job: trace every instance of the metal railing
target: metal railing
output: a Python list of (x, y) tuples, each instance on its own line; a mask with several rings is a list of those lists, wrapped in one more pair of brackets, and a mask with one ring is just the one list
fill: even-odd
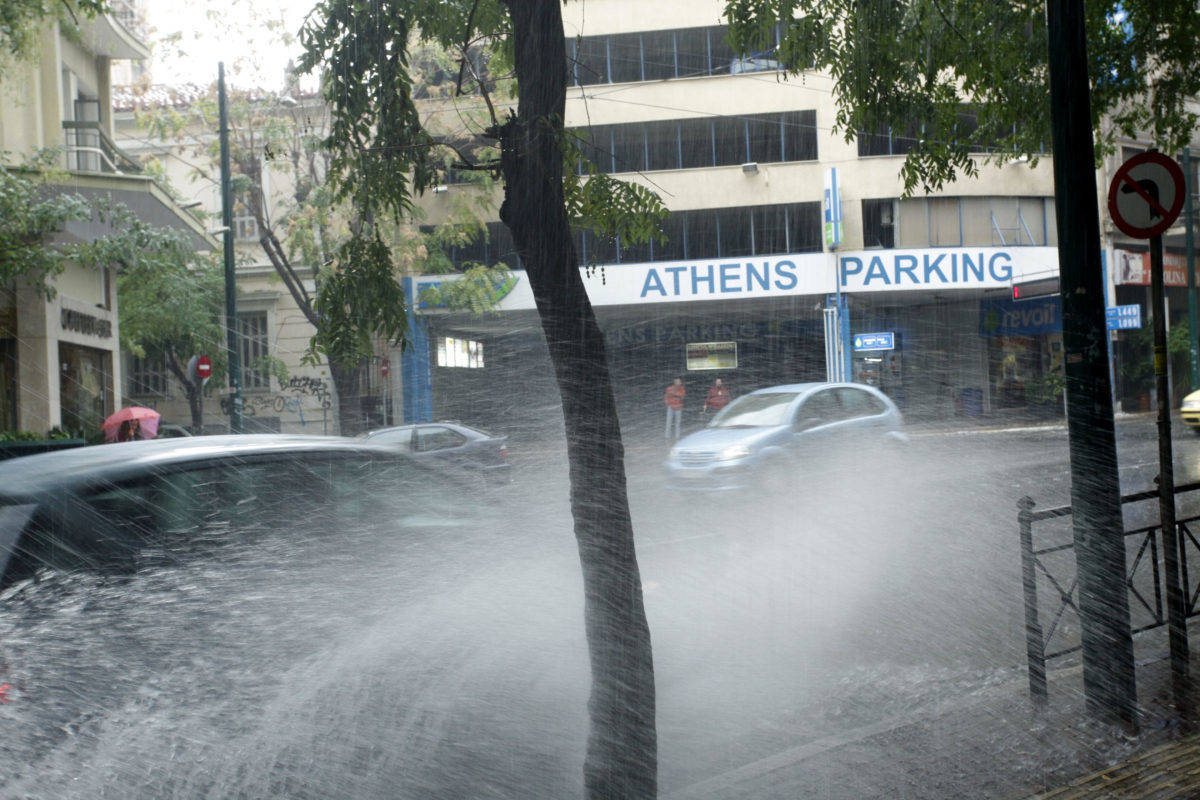
[(65, 120), (62, 124), (64, 130), (65, 150), (68, 169), (80, 171), (123, 174), (138, 174), (143, 171), (139, 162), (119, 149), (98, 122)]
[[(1082, 644), (1068, 642), (1067, 620), (1079, 621), (1078, 578), (1075, 566), (1073, 539), (1035, 547), (1033, 527), (1035, 523), (1071, 516), (1071, 505), (1035, 511), (1033, 499), (1027, 496), (1018, 501), (1018, 523), (1020, 536), (1027, 657), (1031, 698), (1044, 703), (1048, 695), (1046, 675), (1046, 662), (1082, 650)], [(1124, 532), (1127, 557), (1125, 582), (1128, 589), (1132, 632), (1136, 634), (1167, 625), (1162, 558), (1163, 549), (1161, 522), (1132, 527)], [(1185, 596), (1185, 615), (1190, 618), (1197, 615), (1200, 581), (1194, 581), (1187, 557), (1200, 558), (1200, 514), (1176, 519), (1182, 583)], [(1154, 489), (1121, 496), (1121, 506), (1159, 498), (1159, 491)], [(1050, 587), (1052, 598), (1045, 609), (1039, 607), (1038, 580)], [(1175, 485), (1175, 498), (1200, 489), (1200, 482)], [(1054, 564), (1054, 556), (1061, 556), (1066, 563)], [(1042, 619), (1049, 619), (1044, 629)]]

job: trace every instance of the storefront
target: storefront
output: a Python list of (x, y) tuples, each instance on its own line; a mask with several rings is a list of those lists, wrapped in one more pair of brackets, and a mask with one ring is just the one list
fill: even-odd
[[(825, 380), (838, 373), (877, 386), (894, 398), (910, 418), (939, 418), (949, 414), (984, 415), (1030, 403), (1029, 386), (1062, 367), (1058, 306), (1008, 307), (1012, 282), (1058, 273), (1055, 248), (1027, 247), (872, 251), (837, 254), (799, 254), (746, 262), (707, 264), (661, 262), (618, 266), (582, 273), (608, 346), (609, 363), (623, 426), (653, 432), (661, 425), (662, 390), (678, 375), (689, 392), (684, 415), (699, 414), (706, 390), (720, 376), (736, 396), (767, 385)], [(499, 316), (482, 317), (421, 309), (429, 337), (403, 362), (404, 419), (453, 418), (488, 427), (557, 413), (558, 397), (525, 274), (516, 272), (516, 282), (499, 303)], [(480, 356), (461, 365), (442, 361), (447, 339)], [(881, 334), (871, 347), (861, 347), (863, 334)], [(442, 278), (419, 278), (410, 291)]]

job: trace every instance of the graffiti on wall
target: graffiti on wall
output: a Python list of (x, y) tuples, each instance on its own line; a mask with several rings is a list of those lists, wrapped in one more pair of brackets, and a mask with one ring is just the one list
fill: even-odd
[[(256, 394), (244, 398), (243, 415), (247, 417), (275, 414), (295, 414), (304, 425), (303, 409), (305, 396), (314, 398), (319, 402), (321, 410), (329, 410), (332, 405), (332, 394), (327, 380), (306, 376), (294, 376), (281, 386), (281, 392), (276, 394)], [(226, 416), (230, 415), (232, 407), (231, 399), (227, 396), (220, 399), (221, 412)]]

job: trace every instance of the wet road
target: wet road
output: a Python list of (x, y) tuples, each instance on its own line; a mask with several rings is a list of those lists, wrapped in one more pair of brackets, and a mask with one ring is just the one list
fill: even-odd
[[(0, 626), (6, 669), (19, 685), (13, 702), (0, 705), (0, 759), (0, 796), (47, 798), (222, 798), (575, 797), (586, 732), (587, 664), (578, 563), (571, 535), (563, 453), (549, 444), (541, 451), (513, 449), (517, 470), (502, 525), (461, 540), (415, 543), (372, 538), (364, 549), (280, 542), (200, 566), (155, 571), (115, 585), (80, 582), (61, 591), (7, 596)], [(902, 463), (881, 475), (867, 454), (834, 480), (802, 485), (778, 503), (680, 500), (661, 489), (660, 446), (629, 447), (630, 493), (658, 671), (661, 786), (666, 794), (786, 748), (853, 732), (1022, 677), (1024, 655), (1015, 502), (1028, 493), (1044, 507), (1067, 500), (1067, 432), (1061, 427), (971, 433), (916, 432)], [(1157, 469), (1153, 420), (1142, 417), (1118, 423), (1122, 481), (1128, 492), (1148, 487)], [(1175, 447), (1180, 480), (1197, 475), (1200, 439), (1182, 431)]]

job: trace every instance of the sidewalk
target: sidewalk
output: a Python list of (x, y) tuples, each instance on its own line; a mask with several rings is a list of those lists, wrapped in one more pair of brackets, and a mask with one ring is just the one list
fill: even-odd
[(664, 787), (663, 800), (952, 800), (1146, 800), (1161, 798), (1200, 798), (1200, 735), (1186, 734), (1170, 695), (1167, 658), (1138, 665), (1139, 727), (1136, 733), (1092, 721), (1085, 712), (1079, 667), (1054, 671), (1050, 677), (1050, 703), (1041, 711), (1031, 704), (1024, 675), (1003, 685), (978, 690), (968, 697), (949, 698), (931, 708), (796, 746), (787, 744), (785, 730), (776, 730), (781, 747), (778, 753), (684, 787)]

